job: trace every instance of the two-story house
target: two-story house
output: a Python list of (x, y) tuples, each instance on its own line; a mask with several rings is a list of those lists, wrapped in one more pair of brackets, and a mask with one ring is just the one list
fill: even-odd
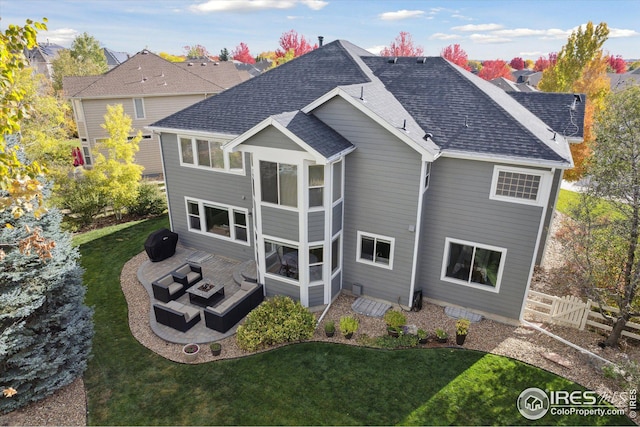
[[(351, 290), (356, 283), (365, 295), (410, 306), (417, 289), (432, 301), (464, 307), (494, 318), (519, 319), (536, 260), (543, 248), (564, 169), (573, 167), (568, 138), (581, 136), (584, 104), (572, 94), (521, 93), (530, 109), (497, 87), (439, 57), (389, 58), (376, 56), (345, 41), (336, 41), (154, 123), (149, 128), (160, 136), (172, 231), (179, 233), (182, 244), (208, 252), (256, 262), (258, 282), (265, 284), (266, 295), (285, 294), (311, 307), (329, 303), (342, 289)], [(533, 112), (544, 111), (542, 119)]]
[(249, 79), (250, 75), (245, 71), (240, 71), (230, 62), (215, 62), (207, 61), (172, 63), (144, 49), (108, 72), (97, 76), (67, 77), (63, 78), (63, 88), (66, 96), (71, 100), (85, 162), (90, 167), (93, 157), (91, 151), (98, 140), (108, 137), (102, 126), (107, 105), (122, 104), (125, 112), (132, 118), (135, 132), (142, 129), (143, 137), (135, 161), (144, 167), (143, 175), (147, 176), (160, 175), (162, 171), (159, 143), (158, 138), (144, 128), (148, 125), (164, 117), (235, 85)]

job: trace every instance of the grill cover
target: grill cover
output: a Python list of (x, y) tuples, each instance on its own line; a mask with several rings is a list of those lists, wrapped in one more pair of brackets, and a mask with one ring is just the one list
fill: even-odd
[(145, 250), (149, 258), (153, 262), (158, 262), (166, 259), (174, 255), (178, 239), (178, 234), (173, 232), (165, 228), (152, 232), (148, 237), (145, 243)]

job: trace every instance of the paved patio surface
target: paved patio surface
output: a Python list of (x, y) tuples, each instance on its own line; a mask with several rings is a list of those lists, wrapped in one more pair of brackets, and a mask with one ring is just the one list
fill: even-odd
[(196, 325), (186, 332), (181, 332), (167, 326), (157, 323), (153, 309), (154, 298), (151, 283), (188, 261), (200, 261), (203, 273), (203, 279), (208, 279), (215, 283), (220, 283), (224, 284), (225, 297), (229, 297), (239, 290), (243, 274), (247, 277), (256, 278), (256, 269), (254, 261), (242, 261), (198, 251), (178, 245), (173, 256), (165, 260), (156, 263), (146, 260), (140, 267), (137, 273), (138, 279), (146, 289), (150, 297), (149, 314), (151, 328), (159, 337), (169, 342), (181, 344), (194, 343), (204, 344), (223, 339), (235, 333), (237, 324), (224, 334), (206, 327), (204, 317), (203, 308), (189, 303), (189, 297), (187, 293), (176, 300), (179, 302), (197, 308), (201, 313), (201, 319)]

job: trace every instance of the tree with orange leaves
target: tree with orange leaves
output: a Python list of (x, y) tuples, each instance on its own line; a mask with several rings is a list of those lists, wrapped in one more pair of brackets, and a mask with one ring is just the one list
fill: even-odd
[(384, 48), (380, 53), (381, 56), (396, 57), (412, 57), (424, 55), (424, 49), (420, 46), (415, 46), (411, 34), (402, 30), (389, 47)]
[(251, 56), (248, 46), (242, 41), (231, 53), (231, 55), (234, 60), (249, 64), (255, 64), (255, 58)]
[(468, 64), (468, 56), (466, 52), (461, 48), (459, 44), (456, 44), (448, 46), (441, 51), (441, 56), (470, 72), (471, 68)]
[(509, 65), (503, 60), (497, 59), (499, 60), (487, 60), (482, 63), (482, 68), (478, 74), (478, 76), (486, 80), (492, 80), (497, 78), (502, 77), (508, 80), (513, 81), (514, 79), (511, 73)]

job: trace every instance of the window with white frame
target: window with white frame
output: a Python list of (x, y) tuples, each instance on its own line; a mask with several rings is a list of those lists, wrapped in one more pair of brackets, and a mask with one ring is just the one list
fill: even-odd
[(266, 161), (260, 161), (261, 201), (286, 206), (297, 207), (297, 165), (292, 165)]
[(370, 264), (390, 269), (392, 268), (394, 247), (395, 239), (389, 237), (366, 233), (358, 231), (357, 254), (357, 261), (363, 263)]
[(83, 155), (84, 157), (84, 161), (86, 166), (92, 166), (92, 157), (91, 152), (89, 147), (83, 145), (82, 148)]
[(441, 276), (442, 280), (458, 283), (496, 292), (499, 290), (507, 249), (454, 239), (446, 238), (445, 243), (445, 251)]
[(331, 270), (332, 274), (336, 272), (340, 267), (340, 236), (336, 236), (332, 242), (331, 251)]
[(545, 181), (545, 172), (519, 168), (509, 168), (495, 165), (493, 174), (491, 195), (490, 198), (500, 200), (526, 204), (541, 205), (544, 200), (543, 194)]
[(144, 119), (145, 117), (144, 103), (142, 98), (134, 98), (134, 102), (135, 118), (138, 119)]
[(299, 279), (298, 262), (298, 247), (294, 245), (284, 243), (265, 239), (265, 262), (266, 272), (272, 274), (288, 278), (296, 281)]
[(426, 190), (428, 189), (430, 184), (431, 166), (431, 162), (425, 162), (425, 177), (424, 188), (422, 189)]
[(225, 154), (222, 149), (223, 141), (211, 139), (184, 137), (180, 137), (179, 142), (181, 161), (182, 165), (188, 165), (219, 170), (226, 170), (237, 171), (243, 169), (242, 152), (236, 152)]
[(309, 191), (309, 207), (322, 207), (324, 202), (324, 165), (310, 165), (309, 168), (308, 191)]
[(323, 246), (311, 246), (309, 249), (309, 280), (310, 282), (323, 280), (323, 267), (324, 261), (323, 252)]
[(190, 199), (186, 200), (187, 207), (188, 227), (190, 231), (197, 232), (240, 242), (248, 242), (247, 210), (200, 200)]
[(333, 195), (332, 201), (335, 202), (342, 198), (342, 161), (338, 161), (333, 164), (333, 187), (332, 191)]

